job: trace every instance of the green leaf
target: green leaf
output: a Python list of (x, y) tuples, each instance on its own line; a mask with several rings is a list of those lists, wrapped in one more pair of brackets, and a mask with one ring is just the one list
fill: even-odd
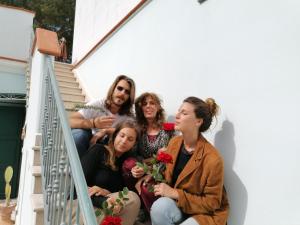
[(148, 166), (144, 163), (143, 164), (139, 162), (136, 162), (136, 165), (141, 168), (143, 168), (143, 170), (146, 174), (148, 170)]
[(95, 209), (95, 213), (96, 217), (98, 217), (102, 214), (101, 210), (97, 209), (96, 211)]
[(150, 161), (152, 165), (155, 165), (157, 162), (155, 158), (152, 158), (151, 161)]
[(124, 195), (128, 195), (129, 190), (128, 189), (127, 187), (124, 187), (123, 190)]
[(107, 209), (108, 205), (107, 201), (104, 201), (102, 204), (102, 208), (105, 209)]
[(154, 186), (153, 185), (149, 185), (148, 188), (149, 193), (150, 192), (154, 192)]
[(143, 168), (144, 167), (142, 163), (138, 162), (136, 162), (136, 165), (139, 167)]
[(118, 195), (120, 196), (118, 197), (122, 199), (123, 197), (123, 195), (121, 191), (119, 191)]

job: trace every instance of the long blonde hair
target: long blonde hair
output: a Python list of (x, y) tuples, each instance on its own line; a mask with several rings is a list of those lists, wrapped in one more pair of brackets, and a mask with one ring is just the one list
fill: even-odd
[(129, 119), (120, 123), (116, 126), (115, 131), (111, 134), (108, 145), (106, 146), (105, 146), (108, 153), (108, 156), (106, 160), (105, 165), (109, 166), (111, 169), (115, 171), (119, 169), (118, 168), (115, 163), (116, 159), (116, 152), (114, 146), (114, 142), (119, 132), (124, 128), (131, 128), (135, 130), (136, 134), (136, 142), (134, 143), (137, 143), (137, 141), (139, 134), (139, 129), (137, 124), (133, 119)]

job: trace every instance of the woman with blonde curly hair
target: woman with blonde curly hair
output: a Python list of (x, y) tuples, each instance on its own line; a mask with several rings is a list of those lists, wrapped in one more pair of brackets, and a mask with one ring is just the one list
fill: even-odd
[[(136, 163), (137, 161), (142, 162), (147, 162), (155, 153), (156, 155), (159, 150), (163, 151), (166, 146), (171, 138), (174, 134), (174, 130), (170, 127), (166, 127), (165, 118), (165, 111), (162, 105), (160, 98), (155, 93), (145, 92), (138, 97), (135, 102), (135, 106), (136, 118), (138, 124), (141, 130), (141, 133), (137, 147), (137, 157), (128, 159), (124, 162), (123, 167), (123, 176), (127, 185), (130, 189), (135, 190), (135, 186), (140, 194), (143, 201), (145, 207), (149, 212), (152, 201), (156, 197), (151, 193), (147, 192), (143, 185), (141, 178), (145, 175), (143, 168), (137, 166)], [(137, 183), (138, 180), (141, 181)]]

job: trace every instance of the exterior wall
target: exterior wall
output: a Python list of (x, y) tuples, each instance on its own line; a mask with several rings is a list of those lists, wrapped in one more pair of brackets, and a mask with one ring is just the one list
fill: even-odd
[[(76, 70), (78, 77), (82, 80), (91, 98), (103, 98), (116, 75), (127, 74), (136, 81), (138, 95), (145, 91), (154, 91), (162, 96), (167, 114), (174, 114), (185, 97), (193, 95), (203, 98), (214, 97), (222, 109), (217, 122), (205, 136), (217, 146), (224, 157), (225, 165), (225, 183), (231, 203), (231, 213), (228, 225), (251, 225), (255, 224), (272, 225), (298, 225), (300, 220), (299, 207), (300, 195), (300, 174), (298, 133), (300, 121), (300, 91), (299, 87), (300, 59), (300, 32), (299, 28), (300, 14), (300, 2), (296, 0), (283, 1), (275, 0), (231, 0), (227, 1), (207, 0), (202, 6), (197, 1), (165, 0), (163, 1), (152, 1), (82, 64)], [(83, 39), (90, 40), (88, 32), (76, 24), (75, 39), (79, 36)], [(87, 50), (74, 41), (74, 47), (79, 53)], [(88, 10), (86, 16), (82, 10), (75, 21), (80, 21), (90, 13)], [(87, 28), (94, 29), (96, 22), (91, 22)], [(106, 24), (99, 19), (98, 23)]]
[(120, 21), (140, 0), (131, 0), (127, 1), (121, 0), (91, 0), (87, 1), (81, 0), (76, 0), (76, 10), (75, 21), (76, 25), (73, 33), (81, 33), (82, 35), (74, 35), (73, 46), (76, 46), (76, 48), (73, 47), (72, 63), (79, 61), (84, 55), (88, 51), (111, 29), (116, 25), (116, 21)]
[(5, 60), (0, 61), (0, 93), (17, 93), (26, 94), (26, 86), (25, 73), (26, 65), (25, 63), (17, 62), (13, 62)]
[[(27, 224), (35, 225), (35, 213), (33, 212), (31, 200), (31, 194), (33, 193), (34, 185), (34, 178), (32, 175), (32, 170), (34, 153), (32, 148), (36, 145), (36, 135), (40, 133), (41, 104), (42, 75), (44, 72), (43, 70), (45, 62), (45, 55), (41, 54), (36, 48), (32, 60), (31, 80), (30, 87), (29, 100), (28, 107), (26, 112), (27, 114), (25, 123), (26, 125), (26, 134), (23, 145), (22, 154), (22, 159), (20, 180), (19, 187), (19, 196), (18, 200), (17, 207), (16, 225), (21, 225), (25, 220)], [(28, 205), (30, 201), (30, 206)]]
[(0, 56), (5, 57), (11, 58), (19, 60), (23, 60), (27, 61), (29, 57), (29, 50), (31, 41), (32, 29), (32, 25), (34, 14), (33, 12), (29, 12), (27, 11), (1, 5), (0, 6), (0, 28), (1, 26), (0, 33)]
[(32, 34), (32, 26), (34, 14), (35, 13), (13, 7), (5, 6), (0, 4), (0, 73), (0, 93), (19, 93), (26, 94), (25, 72), (30, 53), (29, 49), (31, 44)]

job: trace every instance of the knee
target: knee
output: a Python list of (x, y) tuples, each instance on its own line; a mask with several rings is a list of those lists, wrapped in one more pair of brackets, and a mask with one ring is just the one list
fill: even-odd
[(157, 215), (163, 213), (164, 213), (170, 209), (175, 204), (173, 200), (167, 197), (160, 197), (154, 202), (151, 208), (151, 215), (153, 214)]
[(170, 198), (166, 197), (161, 197), (155, 201), (152, 206), (150, 212), (151, 219), (154, 223), (155, 224), (166, 224), (162, 221), (168, 221), (167, 224), (172, 224), (179, 221), (181, 217), (181, 213), (174, 200)]
[(90, 139), (92, 135), (91, 132), (91, 130), (81, 129), (72, 129), (72, 133), (75, 143), (78, 143), (89, 142)]
[(133, 191), (129, 191), (128, 194), (128, 200), (129, 198), (128, 202), (129, 200), (128, 204), (131, 204), (133, 209), (133, 210), (137, 210), (138, 211), (140, 207), (141, 204), (139, 196), (134, 192)]

